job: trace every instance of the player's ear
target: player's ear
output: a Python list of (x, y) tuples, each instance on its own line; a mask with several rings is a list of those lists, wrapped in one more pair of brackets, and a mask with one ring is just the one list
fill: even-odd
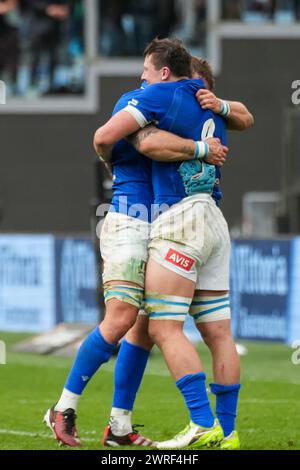
[(171, 74), (171, 72), (169, 68), (167, 67), (163, 67), (162, 72), (162, 78), (161, 76), (162, 81), (167, 81), (169, 78)]

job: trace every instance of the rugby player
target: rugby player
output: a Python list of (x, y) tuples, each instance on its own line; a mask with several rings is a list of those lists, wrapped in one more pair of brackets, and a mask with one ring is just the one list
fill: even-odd
[[(190, 425), (173, 440), (159, 445), (160, 448), (180, 448), (196, 441), (197, 447), (221, 440), (223, 433), (217, 421), (213, 424), (213, 416), (206, 396), (205, 379), (200, 362), (195, 352), (182, 333), (182, 328), (178, 321), (183, 320), (190, 307), (196, 285), (199, 281), (202, 288), (200, 299), (194, 299), (191, 311), (197, 321), (221, 322), (231, 317), (228, 299), (228, 278), (229, 240), (227, 225), (222, 215), (208, 195), (199, 193), (211, 192), (204, 186), (190, 185), (193, 166), (183, 164), (178, 168), (185, 183), (185, 194), (166, 195), (165, 182), (171, 179), (174, 187), (175, 173), (171, 171), (168, 163), (168, 170), (161, 166), (154, 179), (154, 193), (159, 203), (166, 200), (175, 206), (156, 220), (151, 231), (150, 258), (147, 269), (146, 292), (146, 308), (150, 315), (150, 332), (163, 352), (179, 388), (186, 400), (192, 419)], [(131, 104), (126, 110), (141, 127), (154, 119), (159, 124), (189, 134), (186, 121), (190, 122), (191, 108), (186, 108), (186, 114), (180, 107), (184, 102), (180, 93), (184, 87), (177, 80), (177, 101), (168, 102), (163, 110), (165, 95), (160, 94), (161, 88), (157, 89), (159, 97), (157, 102), (153, 101), (153, 90), (146, 89), (144, 96), (139, 96), (139, 100)], [(114, 138), (128, 134), (136, 129), (131, 119), (122, 112), (96, 133), (95, 141), (98, 152), (105, 155), (104, 148), (113, 143)], [(173, 82), (172, 71), (157, 58), (162, 43), (156, 42), (146, 52), (144, 78), (151, 82), (162, 81), (164, 73)], [(226, 415), (223, 428), (228, 424), (227, 428), (234, 426), (234, 419), (239, 383), (227, 384), (219, 383), (212, 387), (218, 395), (226, 395), (230, 400), (231, 409), (220, 411), (220, 415)], [(194, 208), (198, 214), (197, 230), (202, 242), (197, 244), (193, 233), (183, 233), (187, 227), (186, 222), (179, 227), (175, 217), (182, 215), (182, 207), (185, 215), (190, 212), (189, 222), (190, 226), (194, 220)], [(226, 359), (230, 356), (234, 363), (232, 377), (239, 375), (238, 360), (234, 343), (228, 330), (229, 321), (222, 324), (225, 331), (226, 345), (229, 349)], [(217, 127), (209, 118), (202, 126), (206, 133), (209, 127)], [(174, 345), (179, 346), (178, 358), (173, 359)], [(176, 116), (181, 116), (181, 128), (176, 127)], [(210, 225), (204, 222), (205, 218), (210, 219)], [(175, 204), (182, 199), (184, 203)], [(218, 131), (222, 134), (221, 124)], [(170, 219), (172, 223), (170, 236)], [(205, 182), (209, 187), (209, 179)], [(224, 363), (220, 369), (224, 371)], [(219, 265), (219, 272), (215, 271)]]
[[(69, 429), (69, 435), (74, 436), (74, 426), (69, 427), (69, 423), (73, 421), (74, 425), (74, 411), (78, 397), (76, 393), (72, 395), (72, 391), (68, 398), (68, 390), (64, 390), (61, 400), (61, 404), (56, 408), (61, 408), (61, 413), (56, 409), (56, 417), (61, 419), (59, 419), (52, 421), (52, 425), (56, 425), (57, 429), (59, 427), (64, 430), (66, 435)], [(157, 134), (157, 142), (159, 142), (159, 137), (163, 137), (163, 143), (171, 145), (169, 150), (166, 149), (166, 154), (163, 158), (168, 159), (170, 159), (170, 152), (173, 151), (172, 158), (174, 160), (178, 159), (178, 155), (182, 160), (184, 157), (181, 152), (187, 152), (187, 157), (190, 158), (194, 155), (195, 142), (191, 141), (185, 141), (173, 135), (171, 140), (170, 138), (171, 136), (165, 132), (159, 131), (159, 134)], [(136, 441), (135, 443), (138, 444), (148, 442), (142, 438), (136, 433), (132, 432), (132, 428), (129, 430), (131, 431), (126, 437), (127, 444)], [(145, 185), (146, 181), (142, 181), (141, 189), (138, 193), (138, 198), (135, 199), (135, 201), (145, 201), (145, 193), (147, 186)], [(130, 169), (132, 169), (134, 160), (133, 156), (129, 147), (128, 146), (127, 150), (131, 156), (131, 161), (129, 157), (129, 166), (131, 166), (126, 175), (127, 181), (132, 179), (132, 174), (130, 174)], [(68, 436), (64, 436), (64, 431), (56, 438), (67, 438), (67, 444), (74, 445), (78, 442), (75, 438), (74, 441), (70, 440)], [(139, 191), (138, 190), (138, 186), (139, 180), (135, 171), (134, 180), (134, 184), (135, 192)], [(245, 120), (245, 113), (243, 109), (240, 114), (239, 119), (242, 124)], [(124, 191), (120, 183), (116, 183), (115, 186), (120, 195), (120, 185), (124, 194)], [(126, 161), (123, 157), (122, 162), (122, 170), (124, 171), (126, 168)], [(147, 136), (145, 139), (145, 131), (141, 131), (143, 134), (143, 139), (140, 140), (141, 143), (144, 140), (147, 146)], [(222, 165), (224, 161), (224, 158), (219, 156), (218, 164)], [(123, 248), (132, 248), (133, 244), (129, 244), (128, 246), (124, 245), (124, 239), (123, 241)], [(162, 158), (161, 156), (156, 156), (154, 150), (152, 158)], [(126, 104), (132, 95), (126, 95)], [(123, 143), (123, 149), (120, 144), (119, 149), (120, 147), (125, 155), (124, 141)], [(234, 113), (238, 118), (239, 109)], [(114, 166), (117, 168), (118, 166), (115, 158), (115, 162)], [(121, 442), (125, 444), (124, 439), (119, 438)], [(65, 416), (62, 416), (67, 409), (70, 413), (65, 413)], [(88, 352), (88, 347), (84, 351), (86, 355)], [(73, 408), (65, 408), (69, 405), (75, 407)], [(121, 350), (124, 349), (122, 344)], [(54, 410), (52, 410), (52, 414), (54, 414)], [(116, 157), (117, 152), (115, 152), (115, 157)], [(209, 155), (207, 159), (211, 158)], [(132, 191), (130, 195), (134, 194)], [(116, 204), (116, 197), (114, 203)], [(140, 155), (139, 158), (143, 158)], [(215, 163), (213, 160), (211, 163)], [(81, 377), (79, 381), (81, 383)], [(83, 350), (81, 352), (83, 355)], [(82, 376), (85, 378), (87, 376)], [(58, 425), (60, 421), (60, 426)], [(150, 136), (150, 133), (147, 134)], [(127, 302), (127, 299), (124, 300)], [(48, 414), (49, 416), (50, 409)], [(88, 382), (86, 379), (86, 383)]]
[[(81, 445), (75, 425), (77, 403), (85, 387), (100, 365), (108, 361), (117, 343), (126, 333), (134, 323), (144, 295), (144, 274), (148, 253), (149, 221), (151, 221), (153, 196), (151, 177), (151, 161), (139, 154), (126, 140), (119, 140), (113, 148), (111, 159), (114, 177), (114, 194), (112, 204), (112, 210), (107, 216), (102, 230), (100, 243), (104, 266), (103, 278), (106, 307), (105, 320), (84, 341), (79, 351), (60, 398), (56, 405), (47, 411), (44, 419), (47, 425), (52, 429), (57, 440), (69, 446)], [(179, 149), (175, 158), (173, 153), (164, 157), (165, 160), (193, 160), (199, 153), (199, 143), (191, 139), (187, 140), (172, 135), (172, 145), (176, 144)], [(203, 147), (207, 153), (207, 161), (213, 164), (223, 164), (228, 149), (220, 144), (218, 139), (210, 138)], [(114, 114), (135, 100), (142, 90), (137, 90), (123, 95), (114, 109)], [(152, 442), (132, 430), (126, 440), (131, 443), (148, 445)], [(152, 157), (160, 161), (159, 155)]]
[[(148, 319), (140, 313), (134, 326), (127, 334), (121, 345), (115, 368), (113, 406), (109, 423), (104, 432), (103, 445), (125, 445), (129, 441), (128, 437), (132, 432), (131, 415), (136, 395), (139, 388), (153, 343), (148, 334)], [(179, 151), (185, 150), (189, 154), (188, 140), (184, 146), (177, 144), (177, 137), (167, 132), (160, 130), (153, 126), (148, 126), (135, 134), (131, 141), (137, 150), (153, 159), (157, 156), (166, 157), (173, 151), (174, 159)], [(203, 108), (208, 107), (216, 113), (222, 115), (222, 100), (217, 98), (213, 93), (215, 81), (211, 67), (206, 60), (192, 57), (193, 78), (203, 78), (207, 89), (201, 89), (197, 94), (199, 101)], [(224, 377), (220, 377), (217, 373), (223, 352), (220, 348), (216, 349), (214, 338), (217, 332), (220, 337), (224, 322), (213, 322), (209, 325), (199, 322), (197, 326), (211, 350), (213, 358), (214, 377), (215, 383), (224, 382)], [(253, 116), (242, 103), (229, 101), (230, 113), (225, 116), (227, 130), (245, 130), (252, 126), (254, 122)], [(235, 448), (239, 445), (237, 435), (232, 429), (224, 426), (225, 438), (221, 446), (228, 448)], [(213, 192), (213, 197), (217, 204), (223, 196), (219, 185), (220, 175), (220, 167), (224, 163), (220, 163), (216, 170), (217, 178)], [(223, 419), (219, 413), (221, 424)], [(195, 295), (202, 295), (196, 291)]]

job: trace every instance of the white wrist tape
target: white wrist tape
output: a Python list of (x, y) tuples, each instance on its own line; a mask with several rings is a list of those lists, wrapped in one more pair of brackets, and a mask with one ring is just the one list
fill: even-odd
[(195, 141), (195, 151), (194, 158), (200, 160), (205, 160), (209, 152), (209, 146), (206, 142), (200, 141)]
[(228, 117), (230, 113), (230, 106), (228, 102), (224, 100), (221, 100), (221, 110), (219, 114), (224, 117)]

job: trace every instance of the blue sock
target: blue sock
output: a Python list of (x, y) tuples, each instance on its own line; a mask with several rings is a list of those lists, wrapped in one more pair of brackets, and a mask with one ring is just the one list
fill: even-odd
[(237, 413), (237, 408), (238, 396), (241, 385), (239, 384), (230, 385), (214, 384), (210, 384), (211, 392), (216, 395), (216, 413), (224, 432), (224, 437), (228, 437), (235, 428), (235, 421)]
[(80, 396), (89, 381), (101, 365), (109, 360), (116, 345), (114, 345), (107, 343), (101, 334), (97, 326), (83, 342), (78, 352), (74, 363), (68, 377), (64, 388)]
[(177, 387), (178, 387), (185, 399), (186, 404), (189, 410), (192, 422), (200, 426), (209, 428), (213, 426), (214, 422), (214, 417), (210, 405), (207, 394), (206, 387), (206, 377), (204, 373), (199, 373), (195, 374), (187, 375), (179, 379), (176, 383)]
[(114, 386), (113, 407), (132, 411), (137, 392), (140, 386), (145, 369), (150, 353), (150, 352), (136, 345), (130, 343), (123, 339), (118, 355), (115, 367), (114, 380)]

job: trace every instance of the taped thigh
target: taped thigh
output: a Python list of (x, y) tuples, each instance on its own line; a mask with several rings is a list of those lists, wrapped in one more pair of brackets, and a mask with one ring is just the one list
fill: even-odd
[(104, 287), (104, 297), (105, 303), (112, 299), (118, 300), (129, 304), (139, 309), (141, 308), (143, 302), (144, 294), (144, 289), (140, 287), (136, 286), (132, 286), (119, 284), (120, 285), (115, 285), (105, 284)]
[(144, 307), (146, 312), (151, 320), (171, 320), (180, 321), (184, 322), (190, 308), (191, 298), (177, 296), (165, 295), (154, 293), (147, 292), (145, 295), (145, 303)]
[(230, 319), (231, 316), (229, 292), (228, 294), (221, 296), (195, 296), (192, 301), (189, 313), (194, 319), (195, 323), (200, 323)]

